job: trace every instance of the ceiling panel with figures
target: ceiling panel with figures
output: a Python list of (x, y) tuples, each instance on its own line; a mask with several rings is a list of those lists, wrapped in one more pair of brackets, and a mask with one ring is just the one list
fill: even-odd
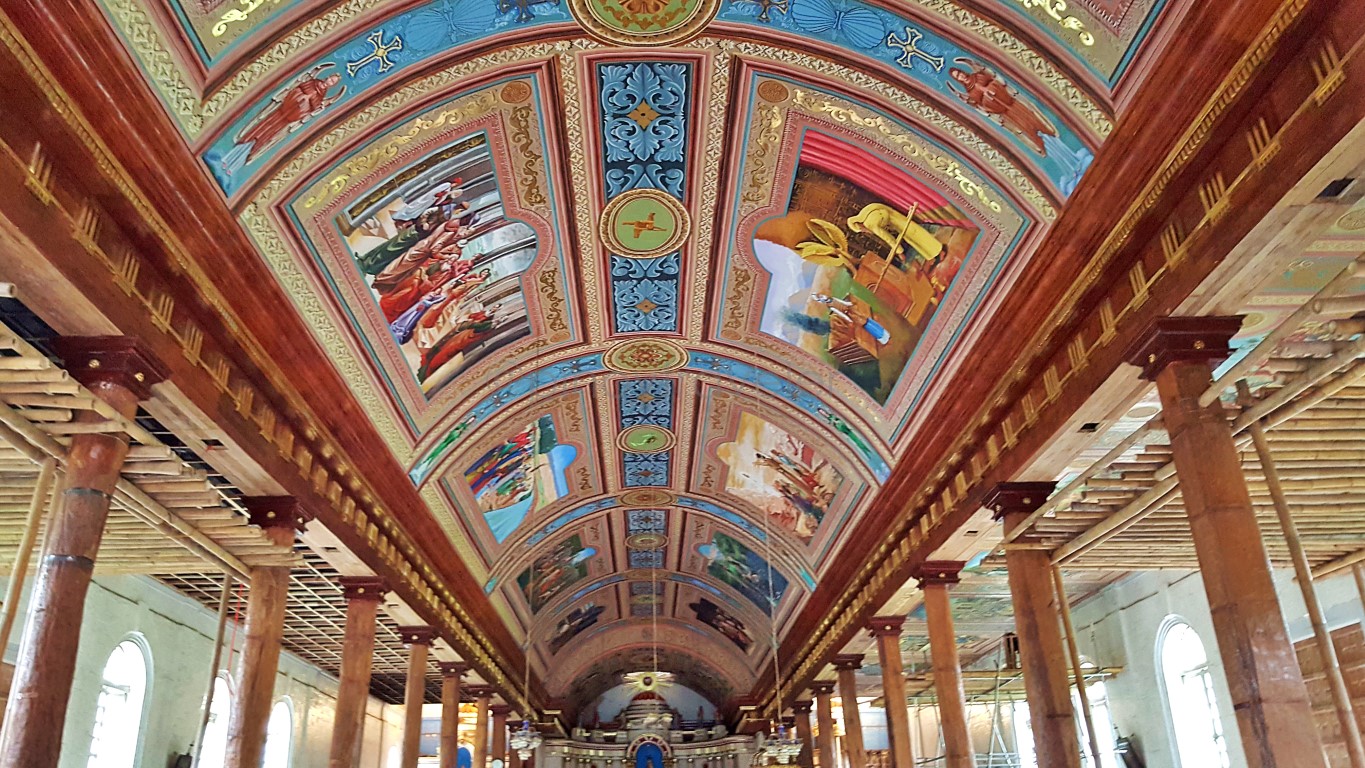
[(1108, 136), (1151, 40), (1171, 14), (1164, 0), (1120, 0), (875, 3), (858, 0), (440, 0), (422, 1), (104, 0), (110, 21), (268, 266), (367, 417), (374, 449), (389, 454), (417, 490), (436, 519), (512, 634), (529, 643), (536, 672), (556, 696), (627, 672), (646, 624), (674, 662), (715, 697), (746, 693), (771, 652), (770, 636), (836, 592), (858, 550), (856, 532), (916, 437), (953, 396), (951, 383), (990, 340), (983, 331), (1020, 274)]

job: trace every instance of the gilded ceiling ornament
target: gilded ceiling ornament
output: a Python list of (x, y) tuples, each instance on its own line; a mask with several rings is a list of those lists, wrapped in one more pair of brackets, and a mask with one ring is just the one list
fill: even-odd
[(629, 46), (668, 45), (685, 40), (699, 33), (715, 16), (720, 6), (720, 0), (569, 0), (569, 10), (577, 22), (592, 35), (610, 43)]
[(650, 338), (633, 340), (616, 345), (606, 353), (603, 362), (608, 369), (623, 373), (656, 373), (677, 370), (685, 366), (689, 360), (687, 351), (675, 343), (665, 339)]
[(646, 488), (634, 490), (621, 494), (620, 499), (621, 504), (628, 507), (652, 507), (672, 505), (675, 501), (675, 496), (663, 490)]
[(686, 210), (675, 197), (657, 189), (638, 189), (620, 194), (606, 206), (599, 223), (599, 234), (608, 251), (628, 258), (645, 259), (659, 256), (678, 250), (690, 233), (691, 222)]

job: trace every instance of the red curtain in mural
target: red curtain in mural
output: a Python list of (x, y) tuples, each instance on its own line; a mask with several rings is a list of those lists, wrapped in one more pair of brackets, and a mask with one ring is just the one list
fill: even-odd
[(844, 179), (874, 193), (902, 211), (908, 210), (913, 204), (918, 206), (917, 219), (924, 222), (966, 227), (975, 227), (971, 222), (961, 220), (955, 207), (950, 206), (944, 197), (902, 169), (852, 144), (816, 131), (807, 131), (804, 136), (798, 163)]

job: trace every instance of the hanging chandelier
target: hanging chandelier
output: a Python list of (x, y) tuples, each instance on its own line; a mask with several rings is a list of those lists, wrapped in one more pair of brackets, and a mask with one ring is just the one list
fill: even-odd
[[(520, 729), (510, 734), (509, 745), (518, 755), (523, 762), (529, 761), (535, 749), (539, 747), (542, 742), (542, 737), (538, 730), (532, 728), (528, 718), (524, 717)], [(523, 685), (523, 701), (529, 702), (530, 644), (528, 635), (525, 647), (525, 669)], [(529, 708), (529, 703), (522, 705)]]
[(768, 514), (763, 514), (763, 528), (767, 559), (767, 583), (770, 623), (770, 639), (773, 657), (775, 680), (775, 717), (770, 720), (770, 733), (766, 735), (760, 755), (764, 762), (769, 764), (790, 765), (802, 751), (802, 741), (794, 734), (795, 728), (789, 729), (782, 720), (782, 690), (783, 686), (777, 634), (777, 599), (773, 591), (773, 547), (768, 525), (769, 521)]
[(658, 596), (657, 571), (659, 564), (651, 562), (650, 571), (651, 642), (652, 664), (652, 671), (637, 671), (624, 674), (623, 679), (628, 686), (640, 692), (656, 692), (671, 685), (674, 678), (672, 672), (659, 671), (657, 623), (659, 602)]

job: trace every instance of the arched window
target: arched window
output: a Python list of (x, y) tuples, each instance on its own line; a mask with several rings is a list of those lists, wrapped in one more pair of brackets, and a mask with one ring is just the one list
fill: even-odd
[(1212, 678), (1204, 645), (1192, 627), (1177, 619), (1170, 619), (1158, 640), (1158, 661), (1180, 765), (1186, 768), (1202, 768), (1209, 766), (1229, 767), (1230, 763), (1221, 721), (1217, 710)]
[(143, 646), (132, 638), (119, 643), (110, 655), (104, 667), (91, 741), (88, 768), (128, 768), (135, 765), (148, 683), (148, 660)]
[(289, 768), (292, 754), (292, 708), (287, 699), (282, 699), (273, 706), (267, 725), (267, 732), (264, 750), (263, 768)]
[(224, 768), (226, 744), (229, 716), (231, 705), (232, 694), (227, 678), (221, 675), (215, 678), (208, 722), (205, 730), (198, 763), (199, 768)]

